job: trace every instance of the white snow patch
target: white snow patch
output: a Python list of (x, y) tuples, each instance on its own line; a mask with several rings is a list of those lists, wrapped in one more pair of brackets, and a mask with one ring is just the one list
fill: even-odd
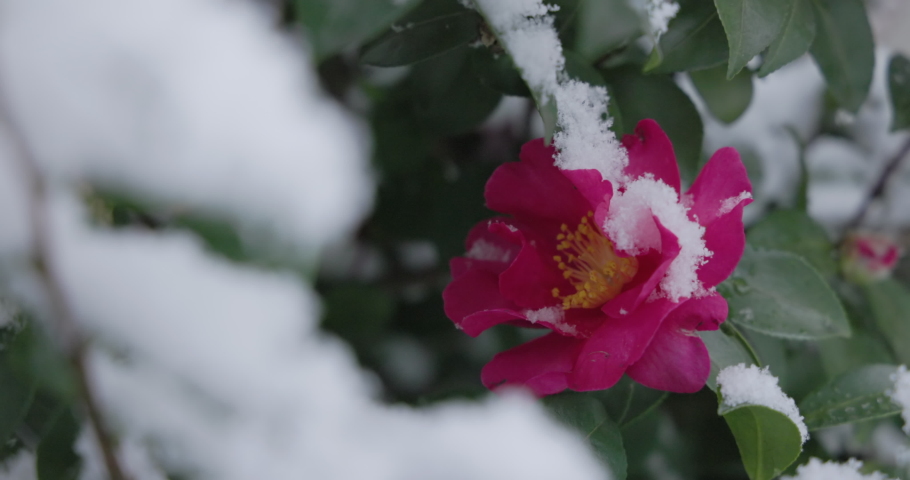
[(863, 474), (858, 470), (863, 466), (863, 462), (853, 458), (842, 464), (833, 461), (823, 462), (820, 459), (812, 457), (807, 464), (797, 467), (797, 475), (793, 476), (783, 476), (780, 480), (892, 480), (884, 474), (880, 472), (875, 472), (868, 474)]
[(565, 315), (564, 309), (558, 306), (554, 306), (550, 307), (547, 307), (535, 310), (527, 310), (523, 312), (528, 321), (532, 323), (543, 322), (553, 324), (560, 322), (564, 319)]
[(540, 106), (556, 100), (558, 131), (554, 137), (554, 144), (559, 151), (555, 164), (563, 169), (597, 169), (605, 179), (615, 183), (623, 180), (622, 171), (628, 163), (627, 154), (609, 128), (613, 123), (606, 110), (609, 99), (605, 88), (570, 79), (564, 71), (565, 60), (559, 38), (553, 24), (553, 17), (548, 14), (554, 7), (544, 5), (540, 0), (477, 0), (477, 5), (489, 20), (498, 37), (512, 57), (524, 80), (535, 93)]
[(808, 430), (793, 399), (787, 396), (778, 385), (778, 378), (769, 373), (768, 367), (760, 368), (754, 365), (739, 364), (727, 367), (720, 371), (717, 377), (717, 383), (721, 390), (724, 404), (733, 407), (746, 404), (759, 405), (767, 407), (785, 414), (792, 420), (799, 430), (803, 443), (808, 439)]
[(752, 194), (747, 191), (742, 191), (739, 195), (725, 199), (721, 204), (719, 211), (719, 216), (725, 215), (734, 209), (738, 204), (744, 200), (752, 198)]
[(10, 0), (3, 2), (3, 27), (0, 31), (0, 69), (10, 113), (20, 125), (41, 169), (54, 181), (89, 182), (168, 206), (224, 218), (258, 234), (262, 244), (308, 249), (330, 243), (351, 231), (369, 208), (374, 188), (365, 158), (369, 142), (362, 127), (339, 107), (318, 93), (318, 81), (310, 70), (307, 55), (292, 38), (280, 38), (267, 11), (251, 2), (227, 2), (216, 0), (159, 0), (153, 1), (87, 0), (76, 3), (65, 0)]
[(675, 1), (669, 0), (631, 0), (630, 5), (641, 14), (647, 17), (648, 25), (648, 33), (656, 38), (667, 32), (669, 22), (677, 15), (680, 7)]
[(902, 407), (902, 417), (904, 421), (904, 431), (910, 434), (910, 373), (905, 365), (900, 365), (891, 378), (894, 383), (894, 388), (890, 395), (892, 400), (898, 405)]
[(5, 480), (37, 480), (36, 463), (36, 459), (34, 454), (24, 449), (14, 455), (4, 460), (0, 465), (0, 479)]
[(484, 239), (477, 239), (471, 246), (465, 257), (477, 260), (502, 262), (506, 263), (511, 261), (512, 252), (504, 248), (498, 246)]
[(620, 146), (614, 134), (609, 130), (614, 120), (608, 116), (607, 106), (610, 99), (605, 88), (601, 86), (594, 86), (575, 80), (568, 80), (560, 85), (555, 94), (558, 110), (558, 123), (561, 128), (554, 136), (553, 140), (559, 152), (555, 162), (558, 167), (565, 170), (594, 169), (599, 171), (604, 179), (621, 184), (625, 179), (623, 171), (628, 164), (628, 156), (626, 150)]
[(651, 249), (660, 250), (660, 234), (651, 216), (657, 217), (663, 226), (676, 235), (681, 248), (679, 255), (674, 259), (660, 285), (660, 295), (677, 302), (680, 298), (705, 295), (707, 291), (698, 280), (696, 270), (714, 253), (706, 248), (704, 238), (704, 227), (688, 218), (686, 207), (680, 203), (677, 193), (673, 188), (649, 175), (641, 177), (626, 185), (625, 190), (617, 192), (611, 201), (609, 213), (602, 228), (618, 250), (634, 255), (640, 255)]

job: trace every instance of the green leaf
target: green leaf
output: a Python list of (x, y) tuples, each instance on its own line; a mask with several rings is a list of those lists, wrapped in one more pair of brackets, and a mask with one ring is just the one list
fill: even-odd
[(837, 264), (834, 256), (835, 250), (824, 229), (804, 212), (797, 210), (775, 210), (766, 216), (746, 233), (748, 242), (752, 247), (787, 251), (801, 256), (825, 277), (834, 276), (837, 272)]
[(589, 393), (602, 402), (610, 418), (615, 419), (620, 428), (624, 428), (641, 420), (662, 404), (668, 395), (667, 392), (651, 389), (640, 384), (627, 376), (623, 376), (612, 388)]
[(729, 57), (727, 73), (727, 78), (733, 78), (751, 59), (764, 50), (777, 38), (783, 27), (790, 9), (790, 5), (793, 0), (715, 0), (715, 5), (726, 33), (729, 47)]
[(572, 392), (567, 392), (547, 397), (542, 401), (549, 411), (562, 423), (580, 432), (592, 447), (603, 465), (610, 470), (616, 480), (626, 479), (627, 462), (621, 434), (619, 428), (607, 415), (603, 405), (590, 395)]
[(763, 58), (763, 62), (758, 74), (763, 77), (767, 75), (799, 57), (808, 51), (816, 35), (816, 24), (815, 17), (810, 0), (791, 0), (786, 20), (779, 35), (771, 44)]
[(32, 403), (37, 387), (37, 383), (34, 378), (23, 379), (14, 370), (9, 363), (9, 356), (7, 352), (0, 351), (0, 396), (0, 443), (5, 442), (13, 433), (25, 417)]
[(891, 356), (889, 346), (878, 335), (874, 335), (867, 331), (854, 329), (853, 335), (849, 338), (835, 338), (822, 340), (817, 343), (819, 356), (827, 377), (831, 378), (849, 371), (857, 365), (894, 362), (894, 358)]
[(719, 415), (723, 416), (735, 438), (746, 472), (751, 480), (770, 480), (781, 473), (796, 460), (802, 450), (801, 436), (798, 428), (788, 416), (783, 413), (764, 406), (746, 404), (733, 407), (724, 404), (722, 395), (718, 393)]
[(810, 50), (813, 57), (819, 66), (827, 82), (830, 92), (842, 108), (855, 113), (867, 97), (872, 81), (874, 62), (874, 45), (871, 29), (862, 0), (812, 0), (816, 12), (817, 34)]
[(345, 48), (357, 45), (381, 32), (419, 3), (419, 0), (384, 1), (366, 0), (293, 0), (297, 17), (303, 24), (317, 61), (321, 61)]
[(742, 72), (728, 80), (725, 73), (726, 69), (723, 65), (707, 69), (690, 72), (690, 78), (712, 115), (723, 123), (731, 123), (738, 119), (746, 110), (751, 102), (753, 94), (752, 74), (748, 72)]
[(904, 56), (900, 54), (896, 54), (891, 57), (888, 69), (888, 82), (892, 108), (893, 110), (893, 118), (891, 128), (892, 131), (903, 129), (910, 126), (910, 61)]
[(894, 382), (891, 378), (898, 368), (892, 365), (868, 365), (853, 370), (838, 377), (806, 397), (799, 405), (807, 427), (811, 430), (896, 415), (901, 412), (901, 407), (892, 401), (889, 392), (894, 389)]
[(724, 368), (742, 363), (749, 365), (762, 365), (754, 350), (745, 338), (728, 322), (721, 325), (721, 329), (714, 331), (701, 331), (697, 332), (707, 348), (710, 356), (711, 368), (707, 382), (707, 386), (712, 390), (717, 390), (716, 381), (717, 374)]
[(662, 35), (658, 46), (652, 54), (652, 58), (644, 69), (645, 72), (666, 73), (701, 69), (720, 65), (727, 60), (729, 52), (723, 26), (712, 2), (704, 0), (679, 0), (680, 10), (668, 26), (668, 31)]
[(471, 42), (479, 36), (481, 19), (476, 12), (466, 9), (455, 2), (446, 2), (430, 1), (422, 4), (412, 12), (393, 25), (391, 29), (365, 47), (360, 59), (363, 64), (386, 67), (407, 65), (430, 58)]
[(638, 15), (630, 6), (628, 0), (587, 0), (582, 3), (577, 21), (577, 32), (575, 48), (578, 53), (590, 62), (594, 62), (613, 50), (633, 40), (643, 34), (642, 25)]
[(481, 84), (491, 89), (506, 95), (514, 96), (531, 97), (531, 92), (521, 77), (510, 56), (504, 53), (494, 54), (489, 48), (474, 48), (471, 53), (471, 61), (474, 72)]
[(38, 445), (36, 455), (37, 476), (38, 480), (75, 480), (79, 475), (81, 464), (81, 458), (72, 450), (79, 433), (79, 423), (68, 407), (57, 412), (57, 417), (47, 433)]
[(910, 321), (908, 321), (908, 312), (910, 312), (910, 291), (896, 280), (886, 279), (881, 281), (868, 284), (863, 287), (876, 323), (893, 350), (899, 363), (910, 364)]
[(414, 116), (428, 130), (445, 135), (453, 135), (467, 132), (479, 125), (495, 108), (502, 97), (499, 93), (483, 85), (474, 73), (469, 57), (470, 47), (463, 46), (439, 56), (414, 65), (410, 78), (404, 86), (412, 94)]
[(667, 75), (642, 75), (635, 67), (623, 67), (604, 71), (603, 75), (607, 82), (614, 101), (622, 112), (624, 133), (634, 133), (634, 128), (640, 120), (647, 118), (655, 119), (664, 130), (672, 142), (683, 177), (691, 182), (694, 178), (701, 155), (703, 136), (703, 124), (697, 110), (689, 98), (676, 84), (672, 77)]
[(730, 279), (722, 284), (720, 290), (729, 303), (730, 318), (735, 324), (772, 336), (800, 340), (807, 340), (850, 335), (850, 326), (840, 302), (821, 275), (802, 258), (789, 252), (769, 250), (755, 250), (747, 246), (742, 259)]

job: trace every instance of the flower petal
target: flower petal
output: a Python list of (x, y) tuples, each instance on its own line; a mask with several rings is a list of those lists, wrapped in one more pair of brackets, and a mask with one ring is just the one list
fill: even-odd
[(716, 330), (725, 319), (728, 312), (727, 302), (717, 293), (707, 297), (688, 300), (668, 315), (641, 358), (625, 372), (634, 380), (650, 388), (680, 393), (694, 393), (704, 386), (710, 370), (710, 359), (709, 354), (702, 340), (693, 333), (697, 330)]
[(651, 294), (661, 281), (673, 260), (677, 257), (681, 249), (676, 236), (661, 224), (657, 217), (652, 217), (657, 230), (660, 235), (661, 251), (639, 256), (639, 271), (635, 278), (630, 282), (631, 287), (603, 305), (602, 311), (607, 315), (613, 318), (623, 318), (630, 312), (635, 311)]
[(485, 189), (485, 196), (487, 207), (495, 211), (512, 215), (523, 222), (533, 223), (539, 219), (545, 219), (557, 224), (578, 221), (593, 208), (572, 183), (554, 164), (553, 155), (556, 149), (545, 146), (541, 138), (527, 143), (521, 148), (521, 162), (508, 162), (497, 168), (487, 183)]
[(728, 147), (717, 150), (701, 172), (685, 196), (693, 203), (688, 214), (705, 227), (705, 246), (714, 253), (698, 271), (698, 277), (705, 287), (712, 287), (720, 283), (732, 273), (741, 257), (745, 246), (745, 237), (742, 219), (742, 209), (751, 202), (751, 194), (752, 190), (745, 167), (735, 149)]
[[(706, 227), (719, 217), (728, 215), (736, 204), (726, 203), (738, 197), (744, 192), (751, 194), (752, 188), (745, 168), (737, 151), (730, 147), (718, 149), (703, 168), (686, 195), (692, 202), (690, 217), (697, 220), (700, 224)], [(742, 198), (737, 204), (745, 206), (752, 201), (748, 198)]]
[(649, 173), (673, 188), (678, 194), (680, 190), (680, 175), (672, 144), (666, 134), (654, 120), (644, 119), (639, 122), (635, 129), (635, 135), (625, 135), (622, 140), (623, 146), (627, 149), (629, 156), (629, 163), (624, 172), (632, 180)]
[(481, 378), (484, 385), (491, 389), (507, 385), (524, 385), (531, 389), (536, 395), (541, 396), (560, 392), (568, 387), (567, 376), (572, 369), (579, 349), (584, 341), (555, 333), (551, 333), (498, 354), (482, 369)]
[(601, 327), (587, 340), (579, 353), (569, 380), (569, 388), (579, 391), (601, 390), (613, 386), (622, 376), (629, 366), (637, 362), (648, 346), (664, 319), (678, 304), (665, 299), (658, 299), (643, 304), (636, 310), (621, 318), (607, 319)]
[[(498, 275), (488, 269), (482, 268), (471, 268), (466, 270), (446, 286), (443, 292), (444, 308), (446, 315), (462, 329), (467, 330), (462, 324), (468, 316), (488, 310), (516, 310), (516, 305), (501, 295), (499, 291)], [(454, 258), (451, 263), (454, 271), (455, 265), (467, 260), (462, 258)], [(470, 333), (473, 337), (480, 333), (478, 330), (475, 334)]]
[(558, 269), (553, 257), (557, 252), (555, 248), (555, 232), (552, 236), (552, 241), (528, 229), (512, 232), (522, 243), (521, 249), (513, 262), (499, 277), (499, 290), (505, 298), (509, 299), (517, 305), (529, 309), (538, 309), (556, 305), (560, 302), (552, 294), (554, 288), (558, 288), (564, 292), (569, 291), (571, 286)]

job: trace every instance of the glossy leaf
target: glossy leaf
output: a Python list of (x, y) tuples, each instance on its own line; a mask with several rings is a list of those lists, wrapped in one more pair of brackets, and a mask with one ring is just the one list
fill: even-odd
[(418, 4), (419, 0), (384, 1), (364, 0), (295, 0), (294, 4), (298, 19), (303, 23), (310, 44), (317, 60), (322, 60), (346, 48), (357, 45), (380, 33)]
[(494, 54), (489, 48), (474, 48), (471, 53), (471, 61), (474, 72), (481, 84), (491, 89), (506, 95), (514, 96), (531, 97), (531, 93), (518, 71), (509, 55), (504, 53)]
[(601, 462), (612, 472), (614, 480), (626, 479), (627, 462), (621, 434), (618, 427), (607, 415), (603, 405), (590, 395), (571, 392), (545, 397), (544, 404), (557, 420), (578, 431), (589, 443), (596, 453)]
[(796, 460), (802, 450), (802, 443), (799, 429), (788, 416), (780, 412), (764, 406), (746, 404), (733, 407), (724, 404), (722, 395), (718, 393), (719, 408), (718, 412), (726, 421), (736, 440), (746, 472), (751, 480), (769, 480), (777, 476)]
[(864, 290), (875, 320), (882, 333), (891, 346), (899, 363), (910, 364), (910, 321), (908, 321), (908, 312), (910, 312), (910, 291), (903, 285), (891, 278), (865, 285)]
[(703, 124), (697, 110), (689, 98), (676, 84), (672, 77), (661, 75), (641, 75), (636, 68), (625, 67), (604, 71), (604, 77), (607, 81), (610, 91), (622, 114), (624, 133), (632, 134), (638, 121), (647, 118), (655, 119), (671, 139), (683, 177), (690, 181), (694, 178), (701, 153), (703, 137)]
[(792, 253), (772, 250), (755, 250), (748, 246), (741, 261), (730, 279), (722, 284), (720, 290), (729, 303), (731, 321), (738, 325), (772, 336), (800, 340), (807, 340), (850, 335), (850, 326), (839, 300), (821, 275), (802, 258)]
[(627, 0), (588, 0), (582, 2), (577, 19), (577, 32), (575, 46), (576, 51), (591, 63), (604, 55), (643, 34), (642, 24), (638, 15), (631, 7)]
[(390, 30), (365, 48), (360, 60), (364, 64), (389, 67), (407, 65), (436, 56), (452, 49), (469, 43), (479, 37), (481, 19), (476, 12), (464, 8), (454, 2), (425, 2), (413, 12), (394, 24)]
[(811, 430), (896, 415), (901, 412), (901, 407), (892, 401), (889, 392), (894, 389), (894, 382), (891, 378), (898, 368), (892, 365), (867, 365), (843, 374), (809, 395), (799, 405), (807, 427)]
[(888, 69), (888, 81), (891, 103), (893, 111), (893, 117), (891, 127), (892, 131), (907, 128), (910, 124), (910, 61), (904, 56), (900, 54), (895, 54), (890, 61)]
[(675, 18), (669, 23), (668, 30), (660, 39), (658, 47), (652, 52), (652, 56), (645, 68), (645, 72), (661, 73), (694, 70), (716, 66), (725, 62), (729, 54), (725, 32), (713, 3), (706, 0), (679, 0), (680, 9)]
[(825, 77), (829, 90), (840, 106), (851, 112), (857, 112), (869, 93), (873, 74), (874, 60), (874, 45), (871, 29), (862, 0), (812, 0), (816, 12), (817, 34), (810, 51)]
[(616, 419), (615, 423), (622, 429), (641, 420), (659, 406), (668, 396), (667, 392), (651, 389), (636, 382), (627, 376), (623, 376), (614, 386), (606, 390), (589, 393), (603, 403), (607, 413), (611, 419)]
[(6, 441), (11, 436), (26, 414), (36, 392), (37, 382), (32, 378), (24, 381), (10, 366), (8, 360), (9, 355), (5, 352), (0, 352), (0, 390), (0, 442)]
[(748, 345), (748, 341), (728, 323), (724, 323), (719, 330), (697, 332), (709, 351), (711, 363), (711, 368), (707, 382), (709, 388), (716, 391), (716, 376), (724, 368), (742, 363), (749, 365), (760, 365), (760, 361), (756, 356), (754, 350)]
[(445, 135), (453, 135), (469, 131), (481, 123), (495, 109), (501, 98), (500, 94), (482, 84), (474, 73), (469, 56), (471, 48), (460, 47), (445, 54), (414, 65), (411, 76), (406, 87), (413, 99), (413, 114), (425, 129)]
[(751, 59), (764, 50), (777, 38), (783, 27), (790, 9), (791, 0), (715, 0), (715, 5), (726, 33), (729, 47), (729, 58), (727, 72), (727, 78), (733, 78)]
[(52, 424), (49, 430), (39, 444), (36, 452), (37, 480), (75, 480), (80, 475), (81, 459), (72, 448), (79, 434), (80, 427), (78, 421), (67, 407), (57, 412), (56, 420)]
[(824, 229), (804, 212), (796, 210), (775, 210), (767, 215), (758, 223), (749, 229), (747, 233), (748, 243), (754, 247), (767, 249), (787, 251), (799, 255), (809, 262), (817, 271), (826, 277), (835, 275), (837, 271), (834, 247)]
[(780, 33), (771, 44), (763, 57), (763, 62), (758, 72), (759, 76), (765, 76), (776, 70), (806, 53), (809, 49), (816, 35), (816, 22), (811, 0), (791, 0), (788, 14)]
[(707, 69), (690, 72), (690, 78), (711, 114), (723, 123), (731, 123), (738, 119), (746, 110), (751, 102), (753, 94), (753, 86), (751, 73), (743, 72), (728, 80), (725, 72), (728, 69), (723, 66), (718, 66)]

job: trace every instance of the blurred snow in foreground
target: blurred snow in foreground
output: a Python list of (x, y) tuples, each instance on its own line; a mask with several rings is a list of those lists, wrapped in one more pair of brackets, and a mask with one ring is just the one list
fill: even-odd
[[(87, 184), (129, 194), (162, 207), (187, 209), (228, 220), (257, 242), (312, 258), (319, 248), (346, 236), (368, 210), (373, 191), (363, 128), (320, 95), (305, 54), (270, 29), (266, 15), (246, 3), (209, 0), (5, 0), (0, 3), (0, 88), (10, 120), (0, 132), (0, 286), (39, 313), (51, 311), (47, 294), (27, 258), (35, 252), (36, 226), (42, 225), (51, 280), (59, 285), (80, 328), (97, 340), (88, 357), (90, 374), (108, 418), (121, 440), (120, 459), (135, 479), (163, 478), (163, 472), (219, 479), (502, 479), (598, 479), (606, 475), (579, 437), (553, 422), (533, 400), (518, 396), (495, 397), (480, 403), (448, 403), (421, 410), (380, 405), (373, 398), (374, 390), (345, 345), (318, 332), (319, 302), (310, 287), (293, 275), (246, 268), (209, 255), (196, 238), (183, 233), (91, 228), (76, 195)], [(83, 436), (78, 449), (89, 457), (83, 478), (103, 477), (90, 436)], [(34, 478), (29, 454), (22, 454), (6, 464), (8, 478)], [(31, 189), (35, 178), (44, 179), (46, 190)]]

